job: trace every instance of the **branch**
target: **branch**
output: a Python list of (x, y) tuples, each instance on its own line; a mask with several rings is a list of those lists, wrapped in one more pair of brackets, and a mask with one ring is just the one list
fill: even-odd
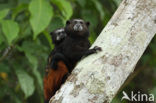
[(123, 1), (116, 12), (102, 32), (95, 42), (92, 47), (96, 45), (102, 47), (103, 51), (97, 54), (88, 57), (81, 61), (76, 67), (69, 78), (68, 78), (66, 82), (56, 94), (51, 99), (50, 103), (110, 103), (115, 95), (116, 95), (119, 89), (125, 81), (128, 76), (133, 72), (135, 66), (140, 58), (156, 32), (156, 17), (155, 13), (156, 9), (156, 4), (155, 0), (123, 0)]
[(8, 55), (13, 47), (14, 46), (10, 46), (6, 48), (3, 53), (1, 57), (0, 58), (0, 62), (2, 62)]

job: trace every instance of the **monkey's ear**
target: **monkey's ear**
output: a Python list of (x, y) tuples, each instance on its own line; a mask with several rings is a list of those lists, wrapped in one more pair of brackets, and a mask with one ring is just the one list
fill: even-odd
[(86, 22), (87, 27), (89, 27), (90, 23), (91, 22)]
[(53, 34), (53, 32), (50, 32), (51, 37)]
[(70, 20), (67, 20), (66, 23), (66, 25), (69, 25), (70, 24)]

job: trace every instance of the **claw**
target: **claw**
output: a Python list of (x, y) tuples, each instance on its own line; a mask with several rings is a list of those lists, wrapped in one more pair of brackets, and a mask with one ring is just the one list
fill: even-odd
[(102, 51), (102, 48), (97, 46), (94, 47), (94, 48), (96, 52), (101, 51)]

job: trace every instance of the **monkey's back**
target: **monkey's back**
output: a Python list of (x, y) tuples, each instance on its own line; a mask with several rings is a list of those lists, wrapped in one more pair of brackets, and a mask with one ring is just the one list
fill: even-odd
[(44, 78), (44, 97), (46, 101), (50, 101), (49, 100), (55, 93), (60, 87), (63, 82), (64, 84), (64, 80), (65, 81), (68, 74), (68, 69), (64, 63), (65, 62), (59, 61), (58, 64), (58, 68), (55, 70), (51, 68), (47, 69), (49, 70), (48, 73)]

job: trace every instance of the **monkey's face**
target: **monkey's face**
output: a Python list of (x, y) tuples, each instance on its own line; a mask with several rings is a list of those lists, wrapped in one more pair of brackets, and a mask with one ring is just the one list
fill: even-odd
[(52, 39), (54, 44), (59, 43), (63, 40), (64, 40), (67, 35), (66, 34), (64, 30), (64, 28), (60, 28), (62, 29), (58, 29), (54, 31), (51, 33)]
[(91, 23), (87, 22), (86, 22), (80, 19), (72, 19), (74, 20), (67, 21), (66, 24), (65, 30), (67, 33), (68, 34), (74, 36), (88, 36), (89, 32), (88, 28), (89, 30), (89, 24)]

